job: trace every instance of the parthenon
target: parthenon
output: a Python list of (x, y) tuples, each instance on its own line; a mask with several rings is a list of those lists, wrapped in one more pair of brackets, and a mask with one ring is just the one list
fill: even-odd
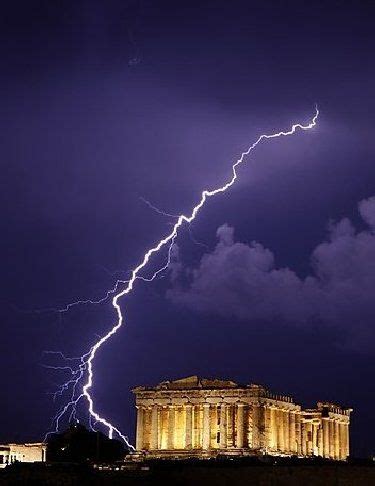
[(163, 382), (154, 387), (137, 387), (133, 391), (136, 397), (137, 416), (136, 445), (137, 451), (150, 458), (214, 457), (218, 455), (267, 455), (310, 457), (315, 456), (344, 461), (349, 457), (349, 426), (351, 409), (341, 407), (329, 402), (318, 402), (316, 408), (303, 410), (291, 397), (273, 394), (263, 386), (254, 384), (240, 385), (232, 381), (203, 379), (196, 376), (192, 376), (183, 379)]

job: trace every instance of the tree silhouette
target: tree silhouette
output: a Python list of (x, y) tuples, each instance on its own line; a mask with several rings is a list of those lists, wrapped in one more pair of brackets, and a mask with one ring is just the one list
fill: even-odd
[(103, 433), (99, 432), (90, 431), (82, 425), (78, 423), (72, 423), (65, 431), (59, 434), (53, 434), (48, 441), (47, 448), (47, 461), (52, 462), (71, 462), (76, 463), (99, 462), (111, 462), (123, 459), (125, 455), (128, 451), (122, 442), (106, 437)]

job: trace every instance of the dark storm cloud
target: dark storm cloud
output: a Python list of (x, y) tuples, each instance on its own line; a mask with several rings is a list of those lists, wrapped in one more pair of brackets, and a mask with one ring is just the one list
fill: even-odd
[(364, 231), (357, 232), (349, 219), (345, 218), (336, 223), (330, 222), (328, 239), (317, 246), (311, 255), (312, 274), (302, 279), (291, 269), (277, 267), (273, 253), (254, 240), (250, 245), (234, 241), (234, 229), (225, 224), (217, 230), (218, 243), (213, 251), (203, 256), (197, 269), (186, 269), (189, 282), (187, 286), (181, 284), (181, 278), (177, 281), (174, 273), (174, 285), (167, 295), (174, 302), (195, 310), (246, 320), (267, 320), (275, 322), (279, 319), (291, 323), (303, 324), (316, 320), (334, 324), (348, 324), (366, 333), (366, 323), (371, 322), (375, 315), (375, 302), (373, 290), (375, 285), (375, 197), (359, 202), (358, 210), (367, 227)]

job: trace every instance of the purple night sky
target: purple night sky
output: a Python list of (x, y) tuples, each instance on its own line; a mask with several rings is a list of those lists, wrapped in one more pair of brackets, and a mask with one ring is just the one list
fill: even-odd
[[(375, 326), (375, 143), (373, 133), (375, 107), (373, 54), (375, 47), (373, 16), (375, 9), (370, 2), (222, 1), (83, 0), (60, 2), (20, 0), (3, 6), (1, 40), (2, 174), (0, 352), (2, 412), (0, 442), (42, 439), (62, 401), (53, 402), (53, 393), (69, 375), (44, 367), (58, 362), (44, 350), (59, 350), (70, 356), (82, 355), (117, 319), (110, 304), (74, 307), (69, 313), (30, 312), (37, 309), (58, 308), (78, 299), (99, 298), (120, 278), (125, 278), (147, 250), (169, 231), (173, 220), (151, 210), (141, 198), (170, 213), (189, 212), (204, 188), (216, 187), (226, 181), (232, 163), (260, 134), (288, 129), (293, 122), (308, 123), (318, 102), (320, 115), (316, 129), (260, 144), (239, 172), (241, 178), (231, 190), (209, 201), (189, 231), (181, 231), (171, 270), (153, 284), (137, 282), (133, 295), (121, 301), (127, 324), (96, 356), (94, 396), (97, 409), (133, 440), (135, 426), (132, 387), (195, 374), (264, 384), (276, 392), (292, 395), (303, 406), (313, 406), (317, 400), (329, 400), (352, 407), (352, 454), (363, 457), (373, 453)], [(86, 407), (81, 406), (80, 415), (87, 418)]]

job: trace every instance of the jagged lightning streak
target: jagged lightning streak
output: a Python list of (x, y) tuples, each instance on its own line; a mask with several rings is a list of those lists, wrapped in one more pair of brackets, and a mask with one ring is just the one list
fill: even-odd
[[(180, 227), (185, 223), (190, 224), (195, 218), (207, 200), (209, 198), (226, 191), (234, 184), (238, 177), (237, 171), (238, 167), (242, 164), (247, 156), (264, 140), (288, 136), (293, 134), (299, 129), (303, 131), (315, 128), (319, 113), (318, 107), (316, 106), (314, 115), (310, 122), (305, 125), (299, 123), (295, 124), (287, 131), (282, 131), (271, 134), (262, 134), (258, 138), (247, 150), (243, 152), (239, 158), (232, 166), (232, 175), (228, 182), (221, 186), (211, 190), (206, 189), (202, 191), (200, 200), (193, 208), (190, 215), (179, 215), (170, 232), (153, 247), (148, 250), (144, 255), (142, 261), (131, 272), (130, 278), (126, 281), (120, 281), (126, 285), (122, 290), (115, 294), (112, 299), (112, 303), (117, 315), (117, 320), (111, 329), (94, 344), (86, 354), (82, 356), (80, 368), (81, 372), (80, 379), (85, 375), (87, 378), (82, 388), (82, 393), (74, 400), (74, 394), (72, 399), (62, 410), (57, 417), (57, 423), (66, 412), (70, 406), (75, 406), (82, 397), (88, 401), (90, 417), (107, 428), (109, 432), (110, 439), (115, 431), (133, 451), (134, 449), (125, 436), (113, 425), (95, 411), (93, 399), (90, 393), (93, 383), (93, 362), (99, 349), (106, 342), (120, 329), (124, 322), (124, 317), (119, 302), (122, 297), (128, 294), (133, 290), (134, 284), (137, 279), (148, 281), (152, 281), (162, 272), (167, 269), (171, 261), (172, 249)], [(168, 245), (167, 262), (149, 278), (145, 278), (139, 274), (147, 265), (153, 255), (158, 253), (161, 249)], [(114, 288), (107, 292), (104, 300), (111, 294), (118, 290), (119, 281)], [(78, 305), (82, 300), (68, 305), (71, 306)], [(83, 301), (85, 303), (91, 301)], [(84, 368), (81, 367), (83, 363)]]
[(178, 215), (169, 213), (162, 210), (155, 206), (149, 201), (143, 197), (138, 198), (143, 202), (151, 209), (157, 213), (163, 216), (164, 216), (177, 219), (180, 216)]

